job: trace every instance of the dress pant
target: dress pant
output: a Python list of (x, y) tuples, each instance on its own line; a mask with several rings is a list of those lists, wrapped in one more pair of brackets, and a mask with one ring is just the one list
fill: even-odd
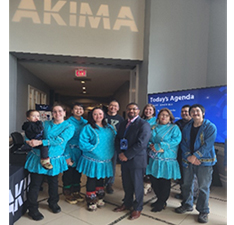
[[(128, 163), (122, 163), (121, 167), (122, 177), (123, 188), (125, 193), (124, 200), (124, 205), (129, 208), (132, 207), (136, 211), (142, 211), (143, 207), (144, 187), (144, 180), (143, 182), (145, 172), (145, 168), (133, 168), (129, 167)], [(135, 200), (132, 199), (135, 194)]]
[(157, 202), (163, 207), (166, 202), (168, 199), (170, 194), (171, 184), (171, 179), (157, 178), (150, 176), (150, 180), (151, 180), (152, 187), (156, 196), (157, 196)]
[(72, 191), (75, 192), (80, 192), (80, 182), (81, 176), (82, 174), (77, 171), (75, 167), (70, 167), (69, 165), (68, 170), (64, 171), (63, 174), (62, 179), (63, 183), (63, 187), (64, 189), (68, 189), (72, 188)]
[[(31, 181), (29, 187), (29, 192), (27, 193), (27, 197), (28, 207), (29, 211), (34, 211), (34, 212), (38, 210), (38, 201), (37, 203), (38, 195), (39, 191), (45, 175), (43, 174), (32, 173), (30, 174), (31, 178)], [(49, 189), (48, 188), (49, 197), (48, 201), (49, 205), (53, 205), (57, 203), (59, 201), (58, 188), (58, 175), (54, 176), (46, 176), (47, 178)]]

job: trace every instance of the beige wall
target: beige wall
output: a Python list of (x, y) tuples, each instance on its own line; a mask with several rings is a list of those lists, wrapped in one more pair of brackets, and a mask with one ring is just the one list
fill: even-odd
[(87, 1), (78, 0), (10, 0), (10, 22), (10, 51), (23, 52), (52, 54), (106, 58), (128, 59), (137, 60), (143, 60), (144, 13), (145, 0), (120, 0), (116, 1), (110, 0), (85, 0)]

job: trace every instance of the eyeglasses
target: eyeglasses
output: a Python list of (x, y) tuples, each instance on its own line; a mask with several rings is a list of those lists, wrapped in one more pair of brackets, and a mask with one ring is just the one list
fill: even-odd
[(136, 111), (139, 109), (137, 108), (128, 108), (127, 111), (132, 111), (130, 110)]

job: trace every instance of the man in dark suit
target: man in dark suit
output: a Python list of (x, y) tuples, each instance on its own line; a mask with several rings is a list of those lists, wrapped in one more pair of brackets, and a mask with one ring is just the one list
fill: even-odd
[[(133, 210), (130, 217), (131, 220), (135, 219), (139, 217), (143, 208), (144, 186), (143, 179), (145, 171), (147, 164), (147, 147), (149, 140), (151, 136), (151, 129), (149, 123), (140, 118), (139, 115), (140, 110), (136, 103), (129, 103), (126, 108), (127, 112), (128, 120), (123, 121), (120, 125), (116, 138), (115, 142), (118, 153), (119, 158), (121, 162), (122, 181), (125, 194), (124, 199), (124, 203), (120, 206), (114, 209), (115, 212), (120, 212), (133, 207)], [(135, 194), (135, 200), (132, 199)]]

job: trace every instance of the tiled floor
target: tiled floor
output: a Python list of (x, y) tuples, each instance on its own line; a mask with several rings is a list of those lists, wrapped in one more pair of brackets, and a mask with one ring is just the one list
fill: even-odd
[[(94, 212), (90, 212), (86, 210), (86, 203), (79, 203), (75, 205), (71, 205), (64, 201), (64, 197), (62, 194), (62, 188), (61, 175), (60, 177), (59, 186), (60, 199), (59, 204), (62, 210), (59, 214), (54, 214), (48, 210), (47, 197), (48, 199), (47, 188), (47, 184), (43, 183), (43, 191), (40, 192), (39, 199), (39, 210), (44, 215), (44, 219), (40, 221), (34, 221), (26, 214), (21, 217), (14, 225), (30, 225), (34, 224), (41, 225), (77, 225), (75, 224), (84, 225), (102, 225), (113, 224), (123, 225), (127, 224), (142, 225), (142, 224), (147, 225), (155, 224), (160, 225), (187, 225), (198, 224), (197, 219), (198, 213), (195, 209), (191, 212), (183, 214), (178, 214), (174, 212), (174, 209), (180, 205), (180, 201), (174, 198), (175, 193), (179, 193), (179, 188), (177, 184), (172, 184), (171, 193), (170, 197), (167, 203), (167, 208), (160, 212), (155, 213), (150, 211), (150, 203), (155, 201), (155, 195), (151, 193), (144, 197), (144, 207), (141, 217), (133, 221), (128, 220), (129, 211), (120, 212), (118, 213), (112, 211), (116, 206), (121, 205), (124, 194), (122, 187), (120, 170), (119, 165), (117, 165), (116, 174), (116, 179), (114, 187), (114, 194), (106, 194), (105, 198), (106, 204), (104, 208), (98, 209)], [(209, 201), (210, 207), (209, 222), (206, 224), (213, 225), (223, 225), (227, 224), (227, 195), (226, 188), (220, 187), (212, 187)], [(82, 176), (82, 187), (81, 192), (85, 195), (85, 187), (86, 177)]]

